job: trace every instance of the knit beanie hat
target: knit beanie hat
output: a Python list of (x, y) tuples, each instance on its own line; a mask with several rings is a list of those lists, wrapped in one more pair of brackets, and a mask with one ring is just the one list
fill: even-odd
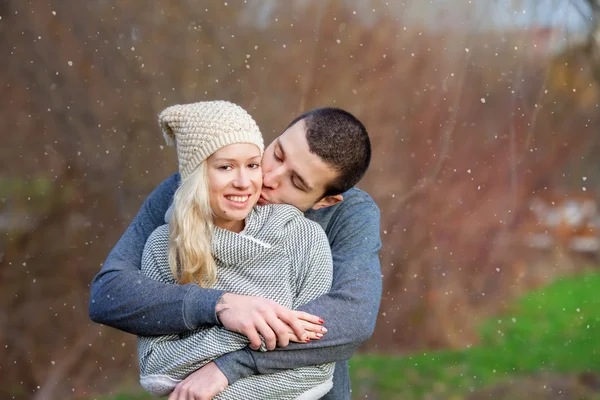
[(181, 177), (183, 179), (195, 170), (202, 162), (219, 149), (231, 144), (242, 143), (254, 144), (259, 148), (261, 157), (264, 149), (263, 137), (254, 119), (241, 107), (228, 101), (207, 101), (189, 104), (169, 106), (159, 114), (159, 123), (168, 146), (176, 146)]

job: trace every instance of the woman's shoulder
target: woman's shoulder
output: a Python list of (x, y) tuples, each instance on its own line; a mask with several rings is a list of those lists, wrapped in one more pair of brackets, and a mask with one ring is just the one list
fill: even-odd
[(156, 228), (149, 237), (144, 248), (141, 266), (142, 273), (153, 279), (169, 283), (176, 283), (172, 275), (169, 264), (169, 233), (168, 224), (164, 224)]
[(146, 241), (144, 249), (144, 253), (150, 253), (154, 255), (154, 257), (158, 257), (163, 254), (165, 255), (168, 253), (169, 237), (169, 227), (167, 223), (158, 227), (154, 230)]
[(253, 208), (253, 212), (259, 215), (263, 215), (271, 217), (276, 217), (284, 219), (291, 219), (298, 216), (303, 214), (299, 209), (294, 206), (287, 204), (269, 204), (267, 205), (257, 205)]
[(253, 230), (260, 231), (260, 236), (270, 236), (269, 242), (282, 240), (285, 241), (295, 238), (301, 239), (308, 244), (311, 244), (322, 239), (325, 234), (320, 225), (306, 218), (303, 212), (294, 206), (286, 204), (271, 204), (262, 206), (256, 206), (253, 211), (254, 227), (248, 229)]
[(326, 235), (324, 231), (319, 224), (305, 217), (304, 213), (297, 208), (293, 206), (285, 204), (274, 205), (279, 215), (283, 214), (289, 217), (286, 224), (286, 231), (287, 235), (298, 238), (308, 245), (313, 245), (320, 242), (328, 243)]
[(266, 216), (265, 220), (269, 220), (270, 224), (277, 220), (282, 226), (285, 226), (289, 229), (297, 226), (306, 227), (306, 229), (313, 229), (320, 226), (305, 217), (303, 212), (293, 205), (285, 204), (270, 204), (263, 206), (256, 206), (255, 211)]
[(169, 235), (169, 224), (165, 224), (158, 227), (152, 232), (147, 241), (147, 246), (150, 242), (151, 244), (160, 243), (166, 241), (168, 245)]

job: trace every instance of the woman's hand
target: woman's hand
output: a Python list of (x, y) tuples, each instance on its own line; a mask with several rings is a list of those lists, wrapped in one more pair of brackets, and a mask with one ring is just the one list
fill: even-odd
[(295, 335), (293, 331), (289, 330), (289, 340), (294, 342), (301, 343), (305, 343), (311, 340), (317, 340), (323, 337), (327, 330), (323, 325), (324, 321), (318, 317), (301, 311), (292, 311), (299, 320), (307, 335), (308, 336), (306, 340), (301, 340)]

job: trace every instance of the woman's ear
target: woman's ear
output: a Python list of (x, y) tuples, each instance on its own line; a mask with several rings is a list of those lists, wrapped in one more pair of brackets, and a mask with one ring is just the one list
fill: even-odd
[(314, 205), (313, 205), (312, 209), (315, 210), (320, 210), (318, 209), (329, 207), (339, 203), (343, 201), (343, 197), (340, 193), (339, 195), (327, 196), (322, 199)]

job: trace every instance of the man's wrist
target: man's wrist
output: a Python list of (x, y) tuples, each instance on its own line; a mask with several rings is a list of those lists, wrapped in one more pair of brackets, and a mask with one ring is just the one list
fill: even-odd
[(230, 293), (226, 292), (222, 292), (220, 296), (218, 298), (216, 302), (214, 310), (215, 310), (215, 317), (217, 321), (217, 324), (223, 325), (221, 321), (221, 314), (229, 310), (229, 307), (226, 300), (225, 296)]
[(238, 380), (258, 373), (257, 368), (249, 348), (245, 348), (234, 352), (227, 353), (214, 360), (214, 362), (227, 379), (230, 386)]
[(225, 292), (221, 290), (206, 288), (202, 288), (195, 284), (191, 284), (184, 299), (183, 310), (183, 316), (187, 327), (191, 330), (196, 329), (202, 326), (211, 325), (221, 325), (215, 311), (217, 302)]

